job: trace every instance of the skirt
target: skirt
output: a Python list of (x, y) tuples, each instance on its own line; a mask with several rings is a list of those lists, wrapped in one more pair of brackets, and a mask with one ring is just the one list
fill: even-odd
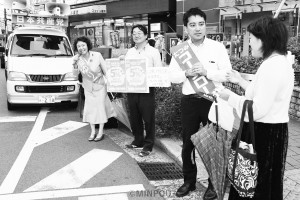
[[(283, 180), (284, 176), (285, 166), (288, 144), (288, 123), (268, 124), (266, 123), (254, 122), (255, 136), (255, 142), (257, 155), (258, 167), (259, 168), (257, 182), (257, 186), (255, 190), (255, 194), (253, 198), (244, 198), (240, 197), (236, 190), (231, 186), (228, 200), (243, 200), (247, 199), (252, 200), (283, 200)], [(244, 122), (243, 132), (249, 130), (249, 123)], [(242, 136), (242, 141), (248, 142), (250, 139)]]
[(112, 106), (109, 98), (106, 91), (106, 87), (104, 85), (100, 90), (92, 91), (84, 90), (85, 98), (84, 108), (83, 113), (83, 122), (87, 122), (91, 124), (99, 124), (106, 123), (110, 117), (115, 117), (116, 115)]

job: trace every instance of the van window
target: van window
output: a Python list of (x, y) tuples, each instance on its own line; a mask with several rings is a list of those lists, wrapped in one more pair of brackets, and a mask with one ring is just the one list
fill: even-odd
[(38, 55), (45, 56), (72, 56), (72, 53), (71, 48), (66, 37), (49, 35), (39, 35), (19, 34), (21, 35), (16, 35), (14, 36), (12, 45), (11, 54), (13, 56), (33, 56), (31, 55), (38, 56)]

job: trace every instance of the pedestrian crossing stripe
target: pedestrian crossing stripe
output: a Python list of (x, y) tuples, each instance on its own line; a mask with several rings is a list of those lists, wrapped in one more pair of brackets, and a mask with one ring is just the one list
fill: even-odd
[(8, 194), (0, 195), (0, 200), (33, 200), (50, 199), (57, 198), (78, 197), (88, 196), (101, 195), (106, 195), (121, 194), (128, 193), (132, 191), (145, 191), (144, 185), (140, 184), (133, 184), (131, 185), (127, 185), (113, 186), (103, 187), (85, 188), (71, 189), (55, 190), (47, 191), (29, 192), (10, 194)]
[[(84, 155), (61, 169), (55, 172), (51, 175), (27, 189), (24, 191), (27, 192), (46, 190), (64, 189), (73, 188), (79, 188), (98, 173), (108, 166), (122, 155), (122, 153), (98, 149), (94, 149)], [(94, 160), (96, 158), (101, 159), (101, 161)]]

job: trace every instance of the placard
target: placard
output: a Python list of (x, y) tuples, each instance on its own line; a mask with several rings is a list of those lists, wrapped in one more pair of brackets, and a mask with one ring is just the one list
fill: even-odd
[(107, 74), (106, 74), (108, 82), (107, 87), (108, 92), (134, 93), (149, 93), (149, 87), (147, 83), (146, 59), (127, 59), (123, 60), (115, 59), (106, 59), (107, 67)]
[(107, 74), (107, 88), (108, 88), (110, 92), (126, 92), (127, 89), (125, 80), (126, 76), (125, 69), (125, 61), (122, 62), (118, 59), (106, 59), (107, 69), (106, 76)]
[(125, 63), (126, 77), (125, 82), (126, 80), (127, 92), (130, 93), (149, 93), (149, 88), (147, 84), (147, 79), (146, 72), (147, 74), (146, 67), (146, 59), (125, 59)]
[(148, 68), (147, 69), (147, 76), (148, 86), (151, 87), (170, 87), (171, 85), (169, 77), (169, 67), (150, 67)]

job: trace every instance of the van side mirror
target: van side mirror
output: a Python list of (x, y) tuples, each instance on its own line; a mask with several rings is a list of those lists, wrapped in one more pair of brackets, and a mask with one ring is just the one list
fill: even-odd
[(1, 46), (0, 48), (0, 52), (5, 52), (5, 48)]

